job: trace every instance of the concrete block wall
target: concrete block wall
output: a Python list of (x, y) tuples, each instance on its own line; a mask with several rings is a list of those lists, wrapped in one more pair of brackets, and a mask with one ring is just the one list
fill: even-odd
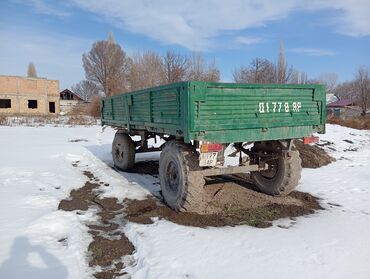
[[(0, 99), (11, 99), (11, 108), (0, 108), (0, 114), (42, 115), (55, 114), (59, 114), (60, 110), (59, 93), (59, 81), (55, 80), (48, 80), (44, 78), (32, 78), (13, 76), (0, 76)], [(28, 106), (29, 100), (37, 100), (37, 108), (29, 108)], [(55, 113), (49, 113), (49, 102), (55, 102)]]

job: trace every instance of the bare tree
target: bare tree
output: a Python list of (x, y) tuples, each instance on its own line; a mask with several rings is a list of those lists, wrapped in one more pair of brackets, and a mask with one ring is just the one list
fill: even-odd
[(37, 76), (36, 68), (35, 67), (33, 63), (34, 62), (30, 62), (28, 66), (27, 72), (27, 76), (32, 78), (36, 78)]
[(206, 81), (213, 82), (219, 82), (220, 80), (220, 70), (219, 70), (215, 60), (207, 64), (207, 70), (204, 76), (204, 80)]
[(286, 59), (285, 54), (285, 50), (284, 45), (282, 40), (280, 44), (278, 63), (277, 66), (277, 75), (276, 73), (277, 79), (277, 83), (281, 84), (285, 84), (286, 83), (290, 80), (293, 69), (291, 66), (289, 69)]
[(84, 80), (72, 86), (71, 90), (84, 100), (87, 101), (92, 100), (90, 99), (94, 96), (98, 96), (99, 94), (99, 90), (98, 86), (93, 82), (88, 80)]
[(359, 92), (361, 111), (362, 109), (362, 115), (366, 115), (367, 111), (368, 106), (369, 108), (370, 98), (370, 84), (369, 73), (369, 69), (364, 67), (360, 67), (357, 72), (356, 77), (355, 83), (357, 91)]
[(308, 81), (308, 76), (306, 72), (305, 71), (301, 71), (300, 73), (299, 82), (301, 84), (306, 84)]
[(98, 41), (94, 43), (89, 53), (83, 54), (83, 65), (85, 72), (86, 79), (96, 83), (107, 96), (113, 95), (124, 91), (128, 88), (127, 79), (128, 69), (129, 71), (130, 60), (120, 46), (111, 38), (109, 41)]
[(165, 81), (165, 75), (163, 71), (162, 65), (162, 61), (161, 57), (157, 54), (153, 52), (146, 52), (142, 53), (137, 53), (133, 56), (130, 71), (129, 77), (130, 85), (130, 90), (136, 90), (156, 86), (163, 84)]
[(220, 79), (220, 72), (214, 60), (212, 63), (207, 63), (204, 58), (202, 54), (198, 53), (193, 53), (190, 60), (190, 66), (188, 70), (187, 77), (188, 80), (201, 81), (218, 82)]
[(204, 76), (205, 68), (205, 61), (203, 57), (200, 53), (193, 53), (190, 59), (190, 65), (187, 76), (189, 80), (199, 80), (199, 81), (203, 80)]
[(324, 85), (325, 85), (326, 91), (328, 93), (334, 93), (336, 86), (337, 86), (338, 76), (336, 73), (326, 73), (328, 74), (323, 74), (318, 77), (315, 81), (315, 83), (320, 83)]
[(165, 75), (165, 83), (171, 83), (185, 80), (187, 75), (187, 72), (190, 66), (190, 62), (187, 56), (182, 55), (176, 53), (172, 51), (167, 51), (165, 56), (162, 59), (162, 63), (163, 71)]
[(355, 103), (359, 105), (360, 101), (359, 95), (357, 91), (355, 82), (353, 81), (348, 81), (337, 85), (335, 88), (334, 93), (338, 98), (342, 99), (346, 99), (350, 100)]
[(289, 83), (296, 84), (300, 83), (299, 82), (299, 74), (298, 70), (297, 70), (293, 68), (291, 74), (290, 78)]
[(248, 83), (249, 79), (249, 72), (248, 68), (242, 66), (234, 70), (233, 74), (234, 82), (239, 83)]
[(243, 66), (235, 70), (233, 74), (235, 82), (240, 83), (255, 83), (259, 84), (264, 83), (274, 83), (276, 79), (276, 73), (274, 64), (268, 60), (264, 58), (256, 58), (252, 60), (252, 61), (249, 67), (245, 67)]
[(281, 84), (286, 83), (286, 74), (287, 66), (285, 56), (285, 51), (284, 46), (282, 41), (281, 40), (279, 51), (279, 55), (277, 69), (277, 82)]

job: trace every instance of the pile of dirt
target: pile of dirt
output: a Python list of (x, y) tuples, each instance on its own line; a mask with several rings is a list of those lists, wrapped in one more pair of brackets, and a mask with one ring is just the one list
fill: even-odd
[[(312, 213), (316, 210), (321, 208), (318, 201), (308, 193), (294, 192), (288, 196), (282, 197), (275, 197), (259, 192), (248, 174), (239, 174), (237, 175), (229, 175), (207, 178), (202, 196), (199, 200), (196, 213), (191, 213), (175, 212), (163, 204), (163, 201), (159, 201), (154, 198), (150, 198), (143, 201), (124, 201), (127, 205), (126, 212), (128, 220), (135, 221), (141, 223), (151, 223), (151, 217), (161, 217), (179, 224), (199, 227), (212, 226), (218, 227), (219, 226), (243, 224), (262, 227), (270, 225), (270, 221), (285, 217), (294, 217)], [(131, 171), (143, 174), (158, 175), (158, 162), (150, 161), (135, 164), (135, 168)]]
[(295, 145), (300, 154), (300, 156), (302, 160), (302, 167), (305, 168), (317, 168), (330, 164), (330, 163), (335, 161), (335, 158), (334, 158), (327, 154), (327, 152), (323, 149), (317, 146), (313, 145), (303, 144), (304, 143), (300, 140), (295, 140)]
[(143, 200), (126, 200), (127, 205), (125, 218), (132, 222), (144, 224), (149, 224), (153, 223), (152, 218), (157, 217), (182, 225), (200, 227), (214, 227), (233, 226), (246, 224), (252, 226), (260, 228), (265, 228), (271, 226), (273, 221), (282, 218), (291, 217), (291, 218), (314, 213), (317, 209), (322, 209), (315, 197), (307, 193), (298, 192), (294, 192), (289, 196), (301, 205), (272, 203), (264, 206), (253, 207), (243, 206), (235, 203), (231, 203), (221, 211), (217, 213), (207, 214), (201, 214), (189, 212), (175, 212), (154, 198), (150, 198)]
[[(109, 186), (109, 184), (102, 182), (89, 171), (83, 171), (84, 175), (89, 179), (84, 186), (76, 190), (72, 190), (69, 198), (61, 201), (57, 209), (68, 211), (76, 211), (76, 214), (80, 214), (92, 207), (99, 209), (97, 214), (100, 218), (98, 223), (88, 225), (89, 231), (94, 240), (89, 244), (88, 250), (90, 255), (89, 260), (89, 265), (93, 267), (99, 267), (100, 271), (95, 273), (93, 277), (102, 279), (115, 278), (126, 274), (121, 270), (126, 266), (122, 259), (124, 257), (130, 255), (134, 252), (134, 247), (125, 235), (120, 229), (119, 220), (123, 218), (124, 212), (124, 205), (120, 203), (114, 198), (99, 198), (99, 185)], [(78, 163), (72, 165), (77, 167)], [(63, 241), (68, 241), (68, 239), (63, 239)]]
[(286, 197), (273, 197), (253, 190), (254, 185), (247, 182), (243, 179), (235, 177), (225, 177), (216, 179), (207, 183), (203, 200), (204, 206), (199, 207), (200, 211), (198, 213), (188, 212), (175, 212), (154, 198), (149, 198), (145, 200), (126, 200), (125, 218), (133, 222), (148, 224), (152, 223), (152, 217), (159, 217), (181, 225), (201, 227), (213, 227), (232, 226), (245, 224), (261, 228), (271, 226), (271, 221), (282, 218), (289, 217), (295, 217), (314, 213), (317, 210), (322, 209), (317, 199), (308, 193), (294, 192)]

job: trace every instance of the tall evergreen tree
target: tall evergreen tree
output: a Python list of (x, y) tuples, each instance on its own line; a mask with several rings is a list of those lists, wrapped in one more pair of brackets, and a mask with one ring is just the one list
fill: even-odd
[(32, 78), (36, 78), (37, 76), (36, 68), (35, 67), (33, 63), (34, 62), (30, 62), (28, 66), (27, 72), (27, 76)]

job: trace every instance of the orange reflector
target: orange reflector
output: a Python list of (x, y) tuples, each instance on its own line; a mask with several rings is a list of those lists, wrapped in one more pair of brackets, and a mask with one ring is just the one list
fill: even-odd
[(310, 137), (304, 137), (303, 139), (303, 143), (306, 144), (317, 143), (319, 141), (319, 137), (316, 137), (312, 136)]
[(223, 145), (221, 144), (202, 144), (200, 147), (200, 152), (203, 153), (221, 151), (223, 150)]

